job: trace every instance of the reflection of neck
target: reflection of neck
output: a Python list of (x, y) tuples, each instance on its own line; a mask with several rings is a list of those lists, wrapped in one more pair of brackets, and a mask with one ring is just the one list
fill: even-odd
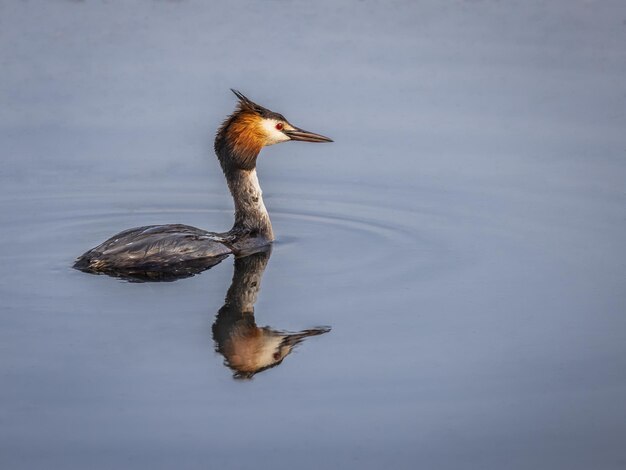
[(254, 306), (260, 289), (261, 279), (269, 259), (271, 250), (267, 249), (248, 256), (235, 258), (235, 267), (232, 282), (227, 292), (224, 305), (219, 310), (212, 328), (216, 351), (224, 356), (226, 365), (232, 368), (236, 373), (251, 374), (255, 373), (259, 367), (256, 363), (264, 356), (260, 354), (264, 349), (265, 343), (263, 330), (256, 325), (254, 314)]
[(270, 256), (270, 250), (266, 250), (252, 255), (235, 259), (235, 266), (233, 278), (231, 285), (227, 293), (224, 305), (220, 311), (227, 310), (231, 315), (239, 317), (248, 314), (254, 314), (254, 308), (260, 287), (262, 277)]
[(235, 204), (235, 220), (234, 225), (230, 232), (235, 235), (250, 235), (262, 237), (268, 241), (273, 241), (274, 237), (269, 215), (263, 201), (261, 190), (256, 172), (256, 167), (250, 170), (242, 169), (232, 169), (226, 173), (227, 182)]

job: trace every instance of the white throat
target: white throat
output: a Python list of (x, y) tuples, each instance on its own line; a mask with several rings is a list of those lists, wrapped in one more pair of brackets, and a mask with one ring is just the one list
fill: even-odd
[(234, 200), (235, 208), (235, 224), (232, 230), (257, 233), (269, 241), (274, 241), (273, 233), (269, 216), (262, 197), (262, 192), (255, 168), (251, 170), (239, 170), (232, 173), (228, 179), (228, 184)]

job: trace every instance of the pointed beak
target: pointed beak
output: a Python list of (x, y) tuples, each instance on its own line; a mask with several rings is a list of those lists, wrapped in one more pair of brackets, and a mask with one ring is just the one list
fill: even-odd
[(287, 335), (282, 341), (282, 345), (294, 346), (298, 344), (308, 337), (315, 336), (327, 333), (331, 330), (329, 327), (319, 327), (305, 330), (297, 333)]
[(333, 142), (333, 140), (329, 138), (322, 135), (310, 132), (295, 127), (291, 130), (285, 130), (284, 133), (292, 140), (297, 141), (301, 141), (318, 143), (329, 142)]

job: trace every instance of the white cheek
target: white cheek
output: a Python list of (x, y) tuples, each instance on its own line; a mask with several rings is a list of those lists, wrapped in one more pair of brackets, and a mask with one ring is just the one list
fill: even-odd
[(264, 119), (262, 123), (264, 129), (266, 134), (266, 145), (271, 145), (283, 142), (290, 140), (289, 137), (282, 132), (276, 129), (276, 125), (279, 121), (271, 119)]
[(280, 345), (284, 337), (285, 336), (265, 336), (260, 344), (262, 344), (256, 355), (255, 360), (257, 367), (265, 367), (274, 363), (277, 361), (274, 357), (274, 353), (280, 351)]

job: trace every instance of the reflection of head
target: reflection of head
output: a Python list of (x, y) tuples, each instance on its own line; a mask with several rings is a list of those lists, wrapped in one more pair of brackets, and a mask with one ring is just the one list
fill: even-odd
[(244, 322), (240, 325), (236, 325), (231, 331), (231, 335), (220, 346), (220, 352), (224, 355), (226, 364), (235, 371), (235, 378), (250, 378), (255, 374), (280, 364), (293, 348), (307, 337), (322, 334), (328, 332), (329, 328), (319, 328), (307, 330), (297, 333), (290, 333), (273, 330), (267, 327), (259, 328), (252, 322)]
[(235, 378), (249, 378), (262, 371), (280, 364), (296, 345), (308, 337), (327, 333), (331, 328), (314, 328), (295, 333), (291, 333), (275, 330), (268, 327), (257, 327), (254, 316), (254, 306), (260, 287), (261, 278), (270, 256), (270, 250), (235, 259), (235, 269), (232, 283), (227, 294), (224, 306), (219, 310), (213, 328), (213, 337), (216, 343), (216, 350), (224, 356), (226, 365), (233, 370)]

